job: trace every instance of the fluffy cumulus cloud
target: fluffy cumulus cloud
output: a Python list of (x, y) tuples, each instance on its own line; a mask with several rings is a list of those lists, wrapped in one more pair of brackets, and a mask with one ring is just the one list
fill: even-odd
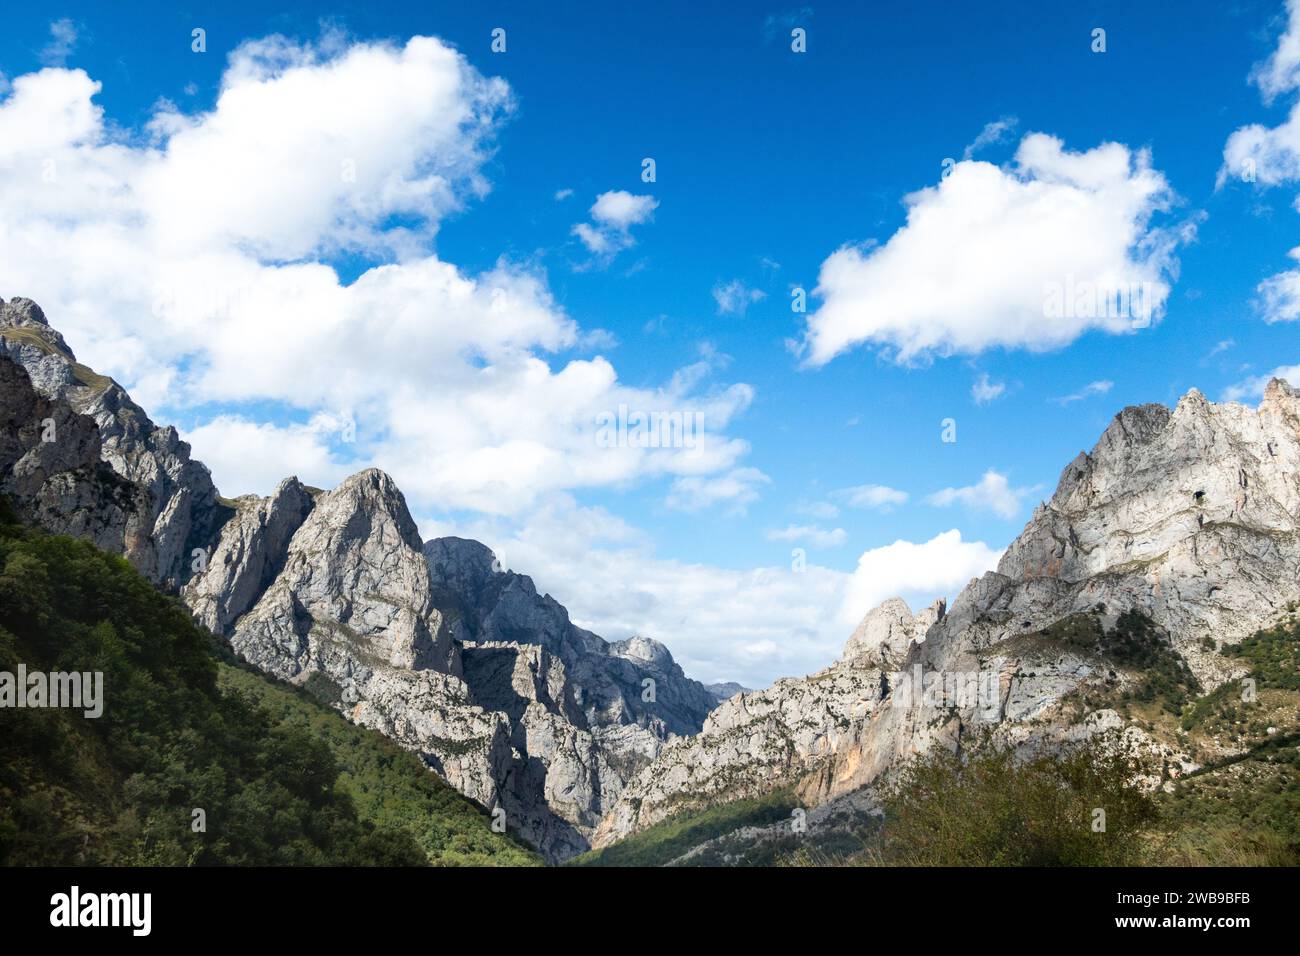
[(1271, 103), (1280, 95), (1300, 87), (1300, 0), (1286, 0), (1288, 20), (1287, 26), (1273, 54), (1265, 61), (1256, 65), (1252, 72), (1251, 78), (1259, 87), (1266, 103)]
[(919, 543), (902, 540), (864, 552), (848, 582), (839, 617), (841, 624), (851, 625), (869, 610), (890, 597), (902, 596), (914, 610), (941, 597), (951, 601), (969, 581), (996, 567), (1002, 553), (981, 542), (964, 541), (959, 530), (954, 529), (939, 534), (927, 541)]
[[(312, 44), (274, 37), (243, 44), (232, 53), (214, 105), (190, 114), (161, 101), (143, 129), (125, 132), (107, 122), (95, 100), (101, 85), (81, 70), (50, 68), (15, 78), (0, 102), (0, 294), (36, 298), (85, 362), (123, 381), (160, 418), (194, 423), (186, 432), (226, 493), (266, 492), (284, 472), (326, 486), (343, 474), (374, 463), (391, 471), (416, 505), (517, 514), (541, 494), (660, 477), (698, 484), (698, 501), (737, 499), (708, 483), (741, 474), (747, 445), (724, 432), (753, 396), (748, 386), (716, 384), (707, 360), (687, 367), (660, 386), (628, 387), (606, 357), (556, 358), (593, 342), (553, 299), (543, 273), (505, 260), (475, 275), (439, 258), (434, 245), (440, 221), (490, 189), (481, 168), (514, 104), (507, 84), (474, 71), (461, 54), (434, 38), (416, 37), (403, 44), (354, 42), (333, 33)], [(597, 422), (623, 407), (639, 413), (687, 416), (695, 425), (690, 442), (664, 447), (600, 439)], [(593, 224), (618, 235), (649, 216), (653, 199), (607, 192), (592, 207)], [(359, 261), (372, 264), (348, 282), (332, 263)]]
[(579, 507), (565, 495), (542, 502), (523, 526), (505, 527), (499, 519), (483, 518), (467, 525), (433, 527), (436, 532), (468, 535), (484, 541), (497, 552), (504, 566), (531, 574), (540, 590), (552, 592), (566, 604), (576, 622), (612, 640), (640, 634), (664, 641), (689, 675), (704, 681), (736, 680), (751, 687), (764, 687), (777, 677), (809, 674), (833, 662), (861, 617), (886, 598), (902, 595), (915, 609), (941, 597), (952, 600), (969, 580), (995, 567), (1001, 553), (980, 542), (965, 541), (956, 529), (922, 542), (897, 541), (864, 551), (852, 572), (838, 571), (809, 560), (741, 570), (656, 557), (646, 535), (603, 509)]
[(936, 507), (947, 507), (959, 503), (972, 511), (987, 511), (1007, 520), (1014, 519), (1021, 509), (1023, 499), (1033, 492), (1033, 488), (1019, 488), (1011, 486), (1006, 475), (991, 469), (984, 473), (979, 482), (971, 486), (945, 488), (928, 496), (925, 502)]
[[(1222, 166), (1219, 173), (1220, 186), (1230, 178), (1271, 186), (1300, 180), (1300, 99), (1293, 105), (1286, 121), (1275, 127), (1252, 123), (1231, 133), (1225, 146)], [(1300, 90), (1300, 0), (1288, 0), (1288, 23), (1275, 51), (1267, 60), (1255, 66), (1250, 79), (1259, 86), (1266, 105)]]
[(659, 201), (648, 195), (636, 195), (624, 190), (616, 190), (599, 194), (589, 211), (592, 221), (579, 223), (573, 227), (572, 232), (598, 261), (607, 262), (619, 252), (636, 244), (631, 232), (631, 227), (650, 221)]
[(1025, 135), (1009, 168), (972, 160), (956, 163), (938, 184), (907, 196), (907, 223), (882, 244), (843, 246), (822, 263), (816, 293), (823, 301), (809, 316), (802, 345), (806, 362), (819, 366), (860, 343), (878, 346), (902, 364), (939, 355), (977, 352), (994, 347), (1043, 350), (1064, 346), (1091, 329), (1125, 334), (1161, 318), (1177, 267), (1176, 249), (1194, 234), (1192, 222), (1157, 227), (1152, 221), (1176, 200), (1163, 174), (1153, 167), (1149, 152), (1110, 142), (1080, 153), (1067, 150), (1059, 139), (1040, 133)]

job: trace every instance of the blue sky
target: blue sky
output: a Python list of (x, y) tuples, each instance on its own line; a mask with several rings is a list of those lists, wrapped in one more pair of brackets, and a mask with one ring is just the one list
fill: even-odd
[[(86, 240), (79, 260), (45, 248), (0, 265), (0, 295), (37, 297), (83, 358), (120, 378), (159, 420), (176, 421), (227, 493), (261, 492), (288, 468), (322, 485), (369, 463), (395, 472), (425, 533), (477, 534), (608, 638), (639, 631), (666, 641), (695, 677), (759, 682), (829, 664), (857, 617), (887, 584), (915, 601), (954, 593), (1014, 537), (1071, 457), (1090, 446), (1123, 404), (1176, 401), (1187, 389), (1253, 401), (1253, 378), (1300, 361), (1286, 296), (1269, 306), (1260, 284), (1286, 274), (1299, 236), (1289, 141), (1279, 132), (1252, 185), (1231, 171), (1219, 184), (1229, 137), (1250, 124), (1282, 128), (1296, 97), (1282, 59), (1273, 93), (1251, 71), (1275, 52), (1288, 20), (1281, 3), (899, 4), (867, 13), (860, 4), (738, 5), (337, 4), (329, 8), (226, 3), (176, 13), (161, 5), (71, 4), (10, 10), (0, 48), (4, 87), (45, 67), (86, 72), (103, 115), (95, 130), (44, 149), (95, 149), (100, 178), (131, 177), (135, 224), (170, 182), (192, 197), (203, 179), (148, 179), (178, 129), (225, 132), (217, 102), (246, 43), (277, 34), (298, 45), (259, 79), (271, 82), (287, 62), (323, 68), (360, 44), (400, 51), (413, 36), (439, 37), (477, 78), (502, 78), (510, 91), (473, 100), (490, 132), (480, 140), (462, 132), (428, 147), (452, 168), (456, 201), (341, 213), (303, 227), (309, 242), (259, 246), (257, 217), (230, 242), (266, 269), (311, 262), (336, 270), (340, 286), (416, 253), (397, 249), (397, 227), (415, 235), (416, 247), (482, 285), (500, 262), (532, 280), (528, 330), (482, 344), (469, 333), (458, 354), (480, 372), (532, 356), (557, 377), (570, 362), (607, 361), (623, 387), (650, 394), (693, 366), (675, 407), (717, 409), (715, 457), (707, 466), (639, 462), (608, 469), (546, 424), (546, 483), (535, 496), (515, 489), (491, 507), (492, 482), (472, 487), (451, 457), (429, 457), (439, 434), (460, 433), (459, 455), (509, 449), (510, 420), (528, 416), (527, 389), (492, 398), (491, 422), (450, 412), (438, 430), (404, 432), (410, 394), (357, 387), (359, 442), (345, 443), (319, 422), (345, 407), (337, 392), (295, 400), (313, 385), (228, 387), (247, 365), (272, 384), (302, 371), (252, 356), (316, 334), (311, 306), (295, 297), (234, 327), (210, 326), (224, 349), (215, 357), (194, 316), (175, 328), (142, 320), (131, 295), (81, 275), (101, 246)], [(1022, 141), (1035, 132), (1055, 138), (1065, 157), (1115, 142), (1163, 179), (1160, 197), (1135, 199), (1134, 233), (1168, 243), (1163, 255), (1133, 261), (1169, 285), (1156, 323), (1132, 332), (1086, 327), (1047, 348), (1034, 330), (1000, 342), (998, 299), (973, 307), (960, 281), (942, 315), (921, 316), (930, 267), (954, 251), (921, 239), (873, 274), (869, 262), (909, 222), (905, 196), (930, 188), (940, 215), (945, 158), (963, 162), (951, 185), (983, 162), (991, 185), (1051, 179), (1015, 166)], [(420, 377), (422, 338), (390, 366), (367, 352), (319, 374), (421, 383), (429, 395), (454, 394), (469, 372), (441, 354)], [(886, 329), (810, 363), (810, 315), (875, 313), (901, 302)], [(654, 210), (602, 226), (618, 252), (595, 255), (574, 232), (602, 193), (651, 198)], [(29, 241), (15, 221), (65, 226), (73, 211), (35, 206), (14, 189), (6, 242)], [(829, 258), (847, 244), (860, 250), (853, 281), (834, 295), (811, 295)], [(913, 322), (942, 327), (938, 346), (900, 358), (898, 344)], [(1039, 247), (1029, 222), (990, 268), (1010, 271)], [(381, 75), (376, 85), (348, 85), (375, 115), (401, 111)], [(920, 546), (956, 529), (961, 539), (905, 556), (881, 550), (900, 540)], [(249, 201), (234, 179), (213, 181), (218, 206)], [(933, 232), (970, 251), (984, 236), (952, 232), (941, 218)], [(875, 507), (853, 507), (851, 488), (883, 486)], [(293, 326), (273, 346), (244, 331)], [(810, 290), (808, 314), (790, 310), (792, 287)], [(1117, 254), (1083, 241), (1080, 264)], [(794, 547), (804, 547), (813, 574), (790, 570)], [(491, 313), (455, 320), (462, 331), (496, 321)], [(205, 202), (196, 198), (190, 229), (203, 234)], [(790, 50), (794, 26), (807, 30), (807, 53)], [(507, 485), (515, 468), (505, 450), (495, 460)], [(941, 442), (941, 420), (956, 420), (957, 441)], [(206, 53), (191, 51), (193, 28), (206, 29)], [(368, 238), (339, 241), (354, 217)], [(642, 182), (642, 158), (655, 159), (656, 182)], [(210, 235), (179, 239), (213, 255)], [(495, 27), (506, 29), (506, 52), (490, 50)], [(197, 258), (186, 275), (207, 275), (213, 260)], [(538, 407), (586, 415), (557, 398)], [(1106, 52), (1091, 50), (1096, 27), (1106, 30)], [(746, 308), (719, 308), (728, 287)], [(978, 380), (998, 394), (977, 402)]]

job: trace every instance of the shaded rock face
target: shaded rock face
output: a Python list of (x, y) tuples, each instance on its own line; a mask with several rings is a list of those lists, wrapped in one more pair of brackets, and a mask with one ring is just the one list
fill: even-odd
[[(530, 577), (503, 570), (485, 545), (456, 537), (422, 543), (403, 497), (387, 474), (373, 469), (354, 475), (330, 492), (317, 492), (288, 477), (266, 498), (219, 499), (206, 468), (193, 460), (173, 428), (158, 428), (116, 383), (85, 368), (31, 300), (14, 299), (0, 305), (0, 481), (27, 519), (124, 555), (162, 588), (177, 589), (200, 623), (225, 636), (244, 658), (269, 673), (302, 685), (359, 723), (379, 730), (419, 755), (461, 792), (502, 813), (502, 823), (557, 861), (581, 852), (627, 781), (677, 735), (697, 733), (715, 700), (701, 685), (686, 678), (664, 645), (643, 637), (612, 644), (570, 622), (567, 611), (549, 595), (539, 595)], [(41, 442), (43, 424), (52, 418), (58, 442)]]
[(207, 467), (190, 459), (190, 449), (171, 426), (157, 427), (117, 383), (79, 364), (60, 334), (49, 326), (41, 309), (29, 299), (16, 298), (0, 303), (0, 351), (26, 369), (36, 390), (48, 400), (65, 402), (75, 412), (93, 419), (99, 431), (99, 455), (116, 473), (148, 494), (149, 508), (146, 522), (134, 532), (122, 552), (147, 578), (169, 590), (178, 589), (192, 575), (193, 551), (211, 547), (230, 512), (219, 503)]
[(20, 517), (53, 533), (86, 539), (107, 551), (134, 556), (140, 562), (149, 563), (153, 553), (149, 533), (153, 503), (145, 490), (122, 478), (101, 460), (99, 432), (93, 420), (74, 411), (66, 401), (49, 399), (37, 391), (24, 367), (0, 354), (0, 492), (10, 497)]
[[(871, 611), (849, 639), (842, 661), (811, 677), (781, 680), (765, 691), (737, 696), (720, 705), (695, 738), (675, 741), (629, 783), (594, 837), (599, 846), (661, 820), (672, 810), (769, 790), (778, 783), (792, 786), (811, 806), (838, 800), (875, 783), (911, 756), (937, 745), (957, 749), (988, 734), (1020, 748), (1051, 746), (1110, 728), (1134, 734), (1112, 709), (1079, 714), (1080, 689), (1122, 685), (1131, 678), (1096, 656), (1049, 639), (1052, 626), (1090, 615), (1099, 628), (1113, 627), (1122, 612), (1140, 611), (1207, 689), (1229, 677), (1221, 658), (1200, 648), (1204, 636), (1232, 644), (1274, 621), (1287, 603), (1300, 598), (1300, 393), (1274, 379), (1257, 409), (1235, 403), (1213, 404), (1193, 390), (1171, 410), (1157, 404), (1127, 408), (1117, 415), (1092, 451), (1068, 464), (1050, 501), (1041, 504), (995, 570), (969, 583), (946, 612), (941, 603), (915, 616), (896, 598)], [(931, 695), (916, 690), (932, 677), (942, 689)]]
[(284, 479), (268, 499), (246, 496), (236, 501), (235, 514), (224, 526), (218, 542), (207, 559), (207, 569), (195, 575), (181, 593), (200, 623), (217, 633), (222, 634), (261, 597), (284, 568), (293, 535), (302, 525), (314, 506), (312, 495), (295, 477)]

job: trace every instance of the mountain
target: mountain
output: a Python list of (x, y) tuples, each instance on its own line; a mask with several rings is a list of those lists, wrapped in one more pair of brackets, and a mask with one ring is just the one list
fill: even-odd
[(671, 742), (624, 790), (594, 838), (600, 848), (677, 816), (784, 788), (794, 789), (802, 807), (833, 807), (886, 780), (913, 756), (937, 747), (956, 751), (994, 741), (1032, 752), (1111, 730), (1144, 759), (1147, 786), (1161, 788), (1223, 760), (1238, 759), (1267, 735), (1294, 734), (1298, 720), (1294, 698), (1261, 704), (1254, 737), (1197, 732), (1177, 719), (1254, 672), (1233, 651), (1262, 629), (1294, 621), (1300, 594), (1300, 395), (1282, 380), (1273, 380), (1258, 407), (1211, 403), (1193, 389), (1171, 410), (1157, 404), (1126, 408), (1116, 416), (1091, 452), (1080, 455), (1064, 469), (1052, 499), (1040, 505), (994, 570), (969, 583), (947, 609), (941, 602), (916, 614), (896, 598), (871, 611), (849, 640), (842, 658), (826, 670), (731, 698), (710, 715), (700, 735)]
[(705, 686), (716, 702), (720, 703), (740, 693), (749, 693), (753, 690), (735, 682), (716, 682)]
[(23, 518), (52, 532), (78, 536), (125, 558), (158, 587), (180, 596), (197, 619), (258, 669), (301, 686), (360, 726), (374, 728), (411, 751), (460, 792), (503, 816), (505, 827), (557, 862), (581, 852), (625, 784), (673, 738), (698, 732), (715, 699), (701, 684), (687, 679), (663, 644), (639, 637), (613, 644), (571, 623), (566, 609), (525, 576), (502, 568), (484, 544), (454, 537), (421, 542), (401, 491), (384, 472), (368, 468), (326, 492), (287, 478), (267, 497), (221, 498), (205, 468), (171, 427), (157, 427), (117, 383), (83, 366), (34, 302), (18, 297), (0, 304), (0, 484)]

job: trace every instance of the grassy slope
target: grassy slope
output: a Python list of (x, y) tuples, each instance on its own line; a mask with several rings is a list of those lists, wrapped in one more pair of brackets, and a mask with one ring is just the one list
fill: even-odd
[[(537, 856), (491, 828), (486, 815), (377, 732), (355, 727), (302, 692), (234, 665), (225, 646), (194, 624), (181, 604), (160, 594), (125, 561), (68, 538), (51, 536), (17, 525), (0, 498), (0, 670), (15, 672), (20, 661), (33, 671), (103, 671), (105, 704), (103, 717), (87, 720), (79, 710), (0, 709), (0, 864), (180, 865), (193, 864), (537, 864)], [(206, 832), (194, 832), (190, 821), (194, 807), (206, 811)]]

